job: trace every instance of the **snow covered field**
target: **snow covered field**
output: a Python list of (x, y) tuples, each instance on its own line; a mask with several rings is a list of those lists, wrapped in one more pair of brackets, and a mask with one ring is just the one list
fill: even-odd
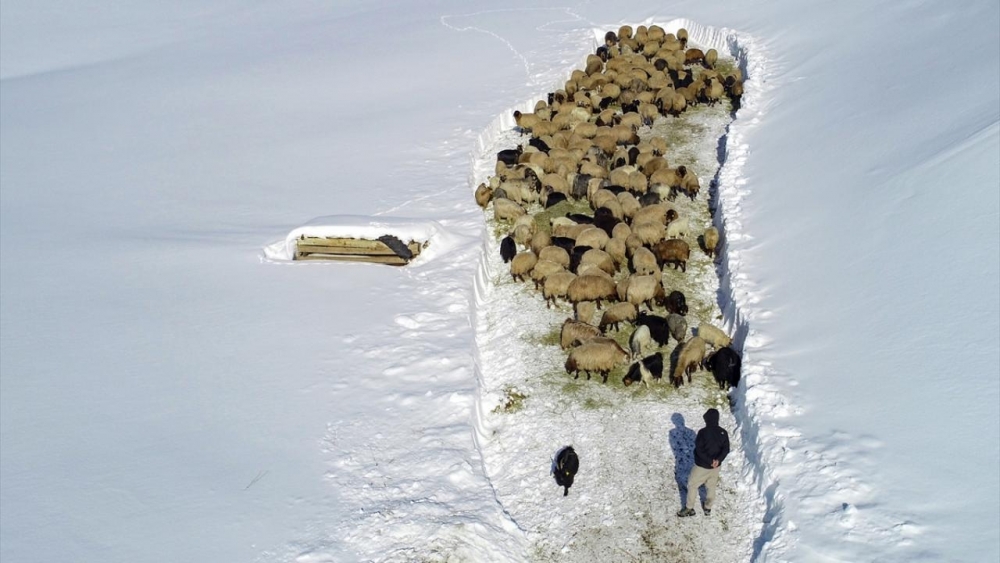
[[(727, 323), (744, 331), (744, 376), (730, 430), (744, 452), (730, 467), (747, 486), (724, 496), (763, 504), (746, 553), (757, 561), (994, 561), (1000, 558), (1000, 45), (1000, 6), (991, 1), (867, 3), (853, 2), (630, 3), (442, 2), (419, 6), (401, 2), (131, 2), (96, 8), (85, 2), (0, 0), (0, 558), (4, 561), (400, 561), (421, 560), (518, 561), (540, 557), (575, 525), (630, 529), (636, 522), (600, 520), (604, 505), (582, 479), (565, 499), (547, 474), (547, 459), (505, 459), (482, 435), (494, 391), (483, 383), (496, 359), (478, 346), (488, 325), (493, 251), (481, 211), (472, 199), (478, 157), (503, 134), (497, 117), (555, 87), (592, 47), (594, 31), (683, 17), (703, 41), (727, 44), (748, 64), (748, 101), (729, 131), (719, 193), (727, 233), (720, 306)], [(353, 264), (293, 264), (264, 259), (262, 249), (313, 218), (330, 215), (404, 217), (432, 231), (432, 245), (405, 269)], [(528, 520), (545, 521), (552, 535), (532, 537), (504, 501), (510, 487), (525, 487)], [(670, 426), (647, 430), (669, 465)], [(553, 434), (551, 453), (566, 441), (549, 419), (537, 425)], [(684, 412), (687, 428), (700, 428), (698, 412)]]

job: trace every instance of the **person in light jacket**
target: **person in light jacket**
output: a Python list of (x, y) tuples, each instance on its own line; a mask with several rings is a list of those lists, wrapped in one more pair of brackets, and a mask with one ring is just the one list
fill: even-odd
[(686, 506), (681, 508), (677, 515), (683, 517), (695, 515), (695, 511), (693, 507), (697, 505), (699, 486), (705, 485), (707, 494), (704, 505), (704, 515), (710, 515), (715, 498), (717, 484), (722, 463), (730, 451), (730, 445), (728, 432), (719, 426), (720, 413), (717, 409), (711, 408), (703, 416), (706, 426), (699, 431), (696, 438), (694, 456), (695, 465), (692, 469), (687, 484), (687, 495)]

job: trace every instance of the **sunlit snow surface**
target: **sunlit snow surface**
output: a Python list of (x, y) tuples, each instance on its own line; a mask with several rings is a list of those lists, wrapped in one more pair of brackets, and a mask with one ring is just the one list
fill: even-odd
[[(487, 375), (498, 361), (487, 347), (519, 330), (484, 320), (505, 290), (483, 214), (471, 197), (479, 173), (474, 166), (511, 128), (509, 112), (557, 86), (593, 47), (595, 31), (682, 18), (701, 42), (721, 47), (747, 62), (747, 102), (730, 128), (719, 189), (725, 244), (719, 305), (725, 324), (743, 333), (745, 373), (730, 430), (744, 453), (728, 468), (743, 489), (724, 493), (729, 502), (761, 503), (750, 544), (727, 553), (763, 561), (987, 561), (1000, 559), (1000, 188), (1000, 6), (989, 1), (888, 3), (802, 2), (568, 4), (449, 2), (418, 6), (405, 3), (132, 3), (96, 8), (90, 3), (1, 1), (0, 33), (0, 559), (88, 561), (520, 561), (559, 555), (574, 525), (622, 531), (623, 548), (646, 519), (711, 533), (712, 527), (668, 519), (678, 498), (652, 498), (627, 521), (591, 488), (611, 477), (582, 478), (565, 500), (548, 476), (548, 457), (568, 440), (584, 444), (598, 436), (538, 415), (537, 430), (553, 433), (545, 459), (505, 457), (485, 432), (498, 395)], [(339, 263), (277, 265), (261, 250), (317, 216), (402, 217), (434, 228), (433, 245), (405, 268)], [(670, 471), (670, 424), (631, 435)], [(622, 469), (636, 491), (652, 471), (638, 464)], [(514, 486), (531, 501), (515, 510), (505, 504)], [(684, 412), (686, 428), (699, 428), (698, 412)]]

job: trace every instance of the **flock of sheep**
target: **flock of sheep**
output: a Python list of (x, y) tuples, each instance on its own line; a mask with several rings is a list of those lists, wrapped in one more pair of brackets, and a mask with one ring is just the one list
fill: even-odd
[[(689, 330), (684, 287), (665, 287), (664, 267), (685, 274), (693, 243), (713, 259), (721, 235), (715, 227), (693, 230), (698, 220), (684, 215), (676, 197), (697, 198), (702, 184), (696, 174), (683, 164), (671, 166), (666, 157), (669, 142), (663, 136), (650, 136), (648, 127), (670, 115), (676, 117), (692, 106), (717, 104), (724, 95), (738, 108), (743, 77), (736, 67), (723, 71), (716, 51), (688, 48), (688, 33), (682, 28), (674, 35), (655, 25), (606, 32), (604, 44), (587, 57), (585, 70), (575, 70), (564, 86), (536, 103), (533, 113), (513, 112), (519, 130), (531, 136), (522, 146), (498, 152), (495, 174), (477, 188), (475, 198), (485, 210), (492, 206), (495, 223), (510, 231), (500, 243), (500, 253), (515, 282), (531, 282), (550, 306), (571, 303), (574, 315), (563, 322), (559, 342), (569, 354), (564, 366), (569, 374), (601, 374), (605, 383), (612, 369), (628, 365), (623, 382), (649, 385), (667, 370), (671, 384), (678, 387), (699, 368), (711, 371), (721, 390), (739, 384), (740, 360), (727, 333), (705, 321)], [(630, 330), (628, 350), (611, 337)], [(678, 345), (664, 356), (671, 339)]]

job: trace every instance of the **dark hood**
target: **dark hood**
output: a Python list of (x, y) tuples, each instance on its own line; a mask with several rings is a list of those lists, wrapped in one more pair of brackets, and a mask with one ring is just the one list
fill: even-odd
[(715, 427), (719, 425), (720, 414), (718, 410), (713, 408), (707, 410), (703, 417), (705, 422), (708, 427)]

